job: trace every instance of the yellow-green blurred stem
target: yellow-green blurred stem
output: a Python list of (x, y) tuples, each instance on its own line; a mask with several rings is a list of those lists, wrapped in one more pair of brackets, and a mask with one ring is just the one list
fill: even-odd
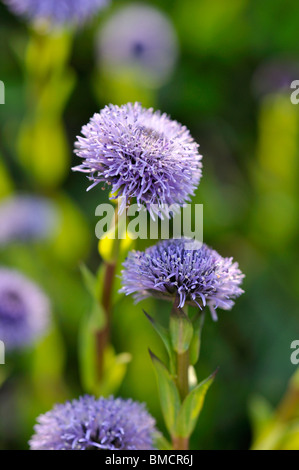
[[(105, 267), (103, 291), (102, 298), (99, 300), (104, 309), (106, 320), (105, 326), (103, 329), (96, 332), (97, 358), (98, 379), (101, 380), (104, 370), (104, 355), (106, 348), (110, 342), (110, 335), (112, 311), (112, 298), (119, 251), (119, 246), (120, 242), (119, 237), (114, 238), (112, 258), (110, 261), (105, 261)], [(118, 225), (118, 209), (116, 206), (114, 222), (116, 228)]]
[(112, 314), (112, 303), (111, 301), (114, 283), (116, 267), (116, 261), (111, 263), (106, 262), (104, 279), (103, 294), (102, 298), (100, 301), (105, 311), (106, 323), (104, 328), (96, 332), (97, 356), (97, 361), (98, 379), (101, 379), (103, 375), (104, 361), (104, 352), (110, 341), (111, 316)]

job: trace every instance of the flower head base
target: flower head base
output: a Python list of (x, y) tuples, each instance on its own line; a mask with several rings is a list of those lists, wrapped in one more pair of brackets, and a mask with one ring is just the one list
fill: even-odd
[(58, 213), (54, 204), (48, 200), (40, 197), (23, 195), (21, 196), (16, 196), (5, 199), (0, 205), (0, 246), (9, 243), (17, 241), (34, 241), (47, 239), (53, 236), (58, 225)]
[(19, 273), (9, 269), (4, 268), (0, 268), (0, 338), (4, 343), (7, 350), (19, 349), (31, 343), (45, 332), (49, 322), (49, 313), (50, 309), (48, 300), (38, 287)]
[(50, 411), (38, 418), (38, 423), (35, 427), (35, 433), (30, 442), (31, 450), (153, 450), (153, 435), (155, 431), (155, 421), (147, 412), (142, 404), (128, 400), (110, 398), (106, 399), (102, 398), (96, 399), (90, 396), (85, 396), (78, 399), (61, 405), (57, 405)]
[(194, 250), (189, 239), (179, 239), (175, 240), (165, 240), (149, 248), (144, 252), (131, 252), (125, 262), (122, 277), (123, 286), (121, 290), (128, 295), (133, 293), (136, 301), (152, 296), (173, 301), (179, 295), (179, 307), (183, 307), (187, 303), (201, 308), (208, 305), (214, 319), (217, 319), (215, 308), (219, 307), (226, 310), (231, 309), (234, 304), (233, 300), (242, 294), (243, 290), (239, 287), (244, 276), (239, 269), (237, 263), (233, 263), (232, 258), (223, 258), (215, 251), (204, 244), (197, 248), (195, 243)]
[(110, 17), (100, 30), (97, 42), (97, 50), (100, 66), (110, 76), (129, 76), (132, 80), (145, 86), (154, 87), (160, 86), (167, 81), (174, 69), (178, 53), (178, 42), (175, 31), (167, 16), (154, 7), (141, 4), (133, 4), (117, 10), (115, 14)]
[(34, 22), (49, 22), (51, 25), (60, 27), (66, 24), (81, 24), (89, 19), (109, 3), (109, 0), (3, 0), (15, 14), (22, 16)]
[(129, 104), (120, 107), (111, 105), (104, 108), (100, 113), (93, 116), (88, 124), (81, 129), (84, 137), (78, 136), (75, 153), (84, 160), (82, 164), (74, 169), (88, 174), (92, 184), (89, 189), (101, 182), (107, 183), (111, 187), (111, 192), (130, 200), (136, 198), (138, 205), (145, 205), (151, 212), (151, 206), (155, 205), (154, 212), (159, 213), (157, 206), (162, 212), (165, 205), (181, 205), (185, 202), (190, 200), (201, 178), (201, 156), (198, 152), (198, 146), (192, 138), (187, 128), (158, 111), (142, 108), (139, 103)]

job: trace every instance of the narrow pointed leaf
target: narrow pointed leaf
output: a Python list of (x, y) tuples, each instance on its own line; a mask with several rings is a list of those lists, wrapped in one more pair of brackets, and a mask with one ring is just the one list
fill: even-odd
[(104, 367), (102, 380), (97, 385), (95, 392), (96, 396), (109, 396), (117, 392), (123, 380), (126, 373), (128, 364), (131, 360), (131, 355), (128, 353), (115, 354), (113, 347), (107, 346), (104, 352)]
[(92, 296), (93, 297), (95, 297), (96, 289), (96, 278), (94, 275), (87, 267), (83, 262), (80, 266), (80, 270), (83, 278), (84, 284), (88, 291)]
[(203, 407), (204, 402), (206, 394), (209, 388), (213, 382), (217, 371), (209, 377), (194, 388), (185, 399), (183, 403), (179, 412), (177, 423), (176, 431), (176, 435), (182, 437), (190, 437), (196, 425), (198, 418)]
[(178, 390), (173, 379), (164, 364), (150, 351), (149, 351), (155, 369), (158, 385), (159, 390), (160, 400), (162, 411), (167, 428), (171, 435), (175, 431), (178, 412), (181, 404)]
[(170, 369), (173, 374), (175, 369), (174, 364), (174, 356), (171, 344), (171, 341), (169, 333), (166, 328), (165, 328), (154, 320), (144, 309), (143, 312), (154, 328), (160, 337), (167, 351), (169, 357), (170, 363)]

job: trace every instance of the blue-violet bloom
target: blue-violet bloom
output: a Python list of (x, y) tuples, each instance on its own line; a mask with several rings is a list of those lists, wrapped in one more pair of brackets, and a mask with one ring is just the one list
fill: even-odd
[(73, 169), (87, 174), (89, 179), (92, 183), (88, 190), (101, 182), (107, 183), (110, 187), (112, 193), (122, 197), (123, 202), (120, 211), (135, 197), (139, 206), (145, 205), (152, 215), (164, 209), (167, 215), (167, 206), (181, 206), (191, 198), (201, 178), (201, 156), (198, 152), (198, 146), (191, 136), (187, 128), (172, 120), (166, 115), (152, 109), (145, 109), (139, 103), (129, 104), (120, 106), (108, 105), (99, 113), (95, 114), (87, 125), (83, 126), (82, 131), (83, 136), (78, 136), (75, 153), (83, 160), (82, 164)]
[(91, 396), (84, 396), (76, 400), (57, 405), (51, 410), (37, 419), (38, 423), (35, 427), (35, 433), (29, 442), (31, 450), (149, 450), (153, 449), (153, 438), (155, 431), (155, 421), (147, 412), (144, 405), (133, 401), (110, 397), (97, 399)]
[(124, 264), (124, 269), (122, 273), (122, 290), (126, 295), (133, 294), (136, 302), (151, 296), (174, 301), (178, 296), (179, 300), (179, 307), (183, 308), (186, 303), (201, 308), (209, 306), (213, 319), (218, 319), (215, 311), (217, 307), (227, 310), (231, 309), (234, 304), (234, 299), (240, 296), (243, 292), (240, 285), (244, 276), (241, 272), (237, 263), (230, 258), (224, 258), (206, 245), (198, 242), (184, 239), (178, 239), (164, 240), (145, 250), (145, 252), (135, 251), (130, 252)]
[(27, 19), (35, 23), (48, 23), (56, 27), (72, 24), (81, 24), (90, 19), (109, 3), (109, 0), (3, 0), (14, 13)]

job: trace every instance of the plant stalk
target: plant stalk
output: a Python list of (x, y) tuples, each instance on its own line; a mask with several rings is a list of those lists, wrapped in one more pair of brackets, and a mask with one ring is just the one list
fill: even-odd
[(177, 354), (177, 384), (182, 403), (183, 402), (189, 392), (188, 372), (189, 364), (189, 351), (187, 351), (181, 354)]
[(190, 439), (181, 437), (177, 436), (179, 437), (173, 437), (172, 439), (173, 449), (176, 450), (189, 450), (189, 440)]
[[(189, 381), (188, 377), (189, 363), (189, 350), (181, 353), (176, 352), (176, 381), (182, 404), (189, 392)], [(174, 435), (172, 438), (173, 450), (189, 450), (189, 438)], [(174, 304), (173, 311), (179, 308), (179, 302), (178, 297)], [(183, 336), (183, 332), (181, 330), (181, 336)]]
[[(109, 261), (105, 261), (105, 270), (103, 283), (104, 283), (102, 296), (99, 301), (103, 307), (105, 315), (105, 326), (100, 330), (95, 333), (96, 337), (97, 367), (99, 382), (102, 379), (104, 371), (104, 356), (106, 348), (110, 342), (111, 325), (112, 315), (112, 297), (119, 251), (119, 238), (116, 233), (113, 245), (113, 258)], [(116, 230), (118, 226), (118, 208), (116, 206), (113, 224)]]

